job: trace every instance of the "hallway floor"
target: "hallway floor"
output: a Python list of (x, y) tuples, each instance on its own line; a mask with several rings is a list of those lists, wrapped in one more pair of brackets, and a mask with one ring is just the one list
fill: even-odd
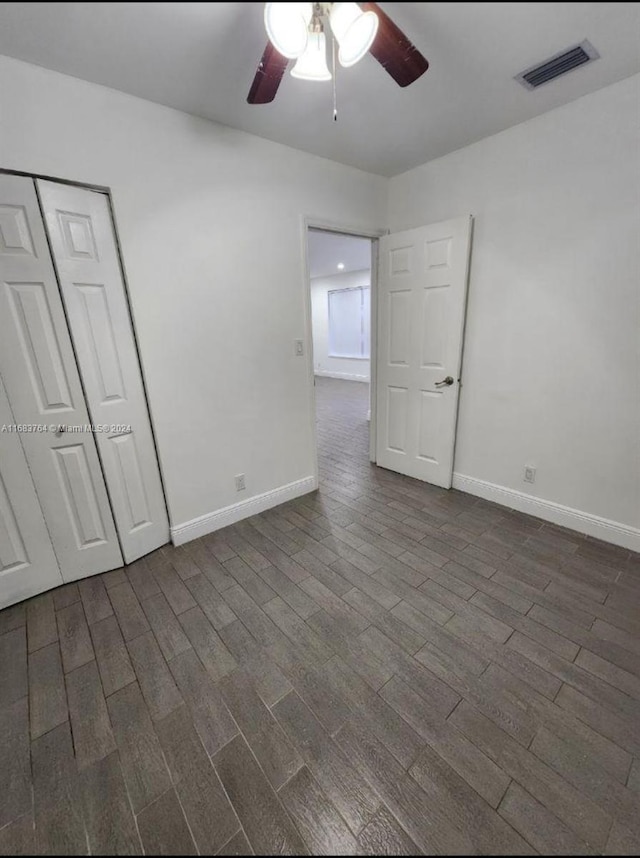
[(640, 556), (455, 491), (446, 492), (368, 464), (368, 385), (318, 378), (317, 387), (321, 490), (179, 548), (166, 547), (126, 568), (65, 586), (0, 612), (0, 854), (431, 854), (639, 854), (640, 844)]

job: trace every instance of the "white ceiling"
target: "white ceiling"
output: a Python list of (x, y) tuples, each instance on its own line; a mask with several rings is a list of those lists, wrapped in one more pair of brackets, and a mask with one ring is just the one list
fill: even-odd
[[(311, 278), (330, 276), (355, 271), (370, 269), (371, 263), (371, 243), (369, 239), (358, 238), (340, 234), (314, 230), (310, 230), (308, 239), (309, 253), (309, 269)], [(339, 262), (344, 265), (344, 269), (338, 269)]]
[[(299, 81), (287, 74), (274, 104), (250, 107), (245, 99), (266, 42), (262, 19), (263, 3), (0, 3), (0, 53), (126, 92), (372, 172), (391, 176), (499, 131), (640, 71), (640, 3), (380, 3), (430, 61), (432, 67), (411, 87), (400, 89), (369, 54), (355, 68), (338, 70), (339, 121), (332, 122), (332, 84)], [(530, 93), (512, 79), (518, 72), (586, 38), (598, 49), (602, 58)]]

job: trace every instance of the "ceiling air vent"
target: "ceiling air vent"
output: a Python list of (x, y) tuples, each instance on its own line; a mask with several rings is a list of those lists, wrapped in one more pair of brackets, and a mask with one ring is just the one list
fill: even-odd
[(592, 62), (600, 56), (596, 49), (586, 40), (518, 74), (515, 79), (528, 89), (532, 90), (582, 65)]

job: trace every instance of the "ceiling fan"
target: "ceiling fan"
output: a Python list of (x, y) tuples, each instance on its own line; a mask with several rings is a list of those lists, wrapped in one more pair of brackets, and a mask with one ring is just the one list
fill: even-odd
[(247, 98), (249, 104), (265, 104), (273, 101), (290, 60), (297, 60), (291, 72), (292, 76), (308, 80), (332, 80), (332, 75), (327, 64), (327, 32), (332, 38), (334, 73), (336, 42), (339, 49), (338, 56), (340, 64), (347, 68), (354, 65), (369, 51), (401, 88), (409, 86), (425, 72), (429, 65), (427, 60), (376, 3), (286, 2), (266, 2), (263, 19), (269, 40), (261, 59)]

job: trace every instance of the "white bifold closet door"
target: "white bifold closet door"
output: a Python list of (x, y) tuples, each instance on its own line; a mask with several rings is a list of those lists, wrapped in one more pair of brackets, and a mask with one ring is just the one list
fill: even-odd
[(66, 582), (120, 567), (168, 542), (168, 519), (108, 199), (103, 193), (23, 176), (0, 174), (0, 429), (0, 518), (0, 608)]
[[(0, 372), (15, 421), (24, 427), (15, 437), (22, 445), (32, 480), (25, 479), (18, 495), (14, 491), (11, 502), (16, 523), (13, 540), (0, 533), (3, 546), (16, 543), (16, 527), (23, 535), (21, 544), (30, 560), (24, 568), (25, 576), (46, 554), (44, 535), (32, 502), (33, 519), (21, 517), (20, 509), (26, 509), (34, 486), (63, 579), (67, 581), (122, 566), (122, 557), (93, 434), (72, 431), (90, 422), (32, 179), (20, 176), (0, 175)], [(14, 468), (3, 456), (0, 465), (3, 480)], [(0, 581), (2, 603), (7, 604), (9, 581)], [(44, 574), (42, 590), (52, 585)], [(55, 425), (65, 425), (68, 431), (55, 431)], [(49, 555), (53, 575), (56, 560)], [(40, 427), (49, 427), (54, 431), (40, 431)]]
[(115, 428), (95, 434), (125, 561), (129, 563), (169, 541), (169, 530), (162, 486), (111, 216), (108, 197), (102, 193), (49, 181), (36, 181), (89, 410), (93, 423)]
[[(2, 471), (0, 475), (0, 607), (24, 599), (36, 593), (61, 585), (63, 581), (18, 434), (14, 432), (0, 432), (0, 460)], [(0, 427), (12, 425), (16, 422), (11, 411), (4, 387), (0, 378)], [(0, 206), (0, 218), (5, 213)]]

